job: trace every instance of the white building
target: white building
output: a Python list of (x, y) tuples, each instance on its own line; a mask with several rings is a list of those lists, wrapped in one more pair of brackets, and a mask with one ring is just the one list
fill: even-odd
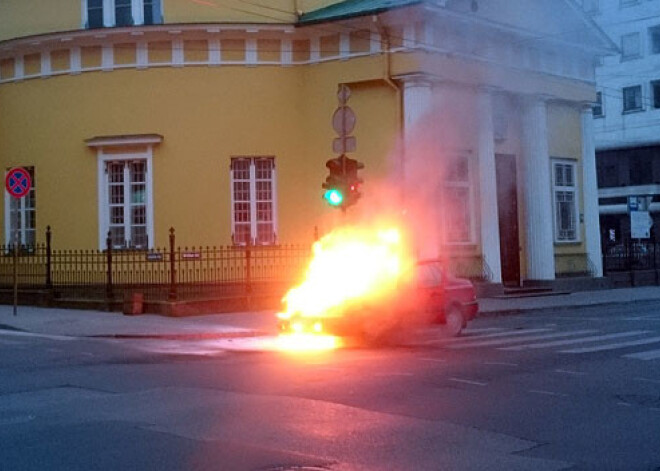
[(607, 57), (596, 70), (596, 78), (599, 104), (594, 108), (594, 125), (597, 159), (601, 231), (607, 243), (619, 243), (629, 238), (630, 226), (628, 211), (629, 197), (639, 197), (640, 210), (649, 206), (657, 228), (660, 221), (660, 0), (583, 0), (583, 7), (619, 47), (621, 54)]

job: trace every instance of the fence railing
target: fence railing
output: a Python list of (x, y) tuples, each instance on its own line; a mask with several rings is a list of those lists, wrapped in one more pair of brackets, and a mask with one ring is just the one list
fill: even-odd
[[(102, 298), (112, 299), (128, 289), (142, 291), (146, 298), (167, 298), (172, 300), (190, 297), (226, 295), (250, 293), (257, 285), (291, 283), (301, 274), (311, 255), (311, 247), (307, 245), (253, 246), (228, 246), (176, 247), (174, 229), (170, 230), (169, 247), (149, 250), (116, 250), (108, 237), (105, 250), (60, 250), (51, 248), (51, 233), (48, 227), (46, 243), (33, 246), (18, 246), (17, 277), (20, 288), (49, 289), (63, 296)], [(13, 285), (14, 261), (14, 245), (0, 246), (0, 287), (6, 288)]]
[(608, 245), (604, 247), (603, 260), (603, 264), (604, 272), (614, 272), (657, 269), (660, 265), (660, 244), (655, 242), (627, 241), (627, 242), (614, 245)]
[[(18, 285), (21, 290), (31, 289), (44, 290), (56, 298), (80, 298), (113, 301), (120, 301), (128, 293), (141, 292), (145, 300), (182, 300), (267, 294), (282, 296), (287, 288), (299, 281), (311, 257), (311, 245), (245, 246), (204, 246), (176, 247), (175, 230), (170, 228), (168, 247), (146, 250), (116, 250), (108, 234), (105, 250), (65, 250), (52, 248), (52, 234), (49, 226), (46, 233), (46, 243), (32, 246), (19, 246), (16, 258), (13, 245), (0, 246), (0, 289), (13, 287), (15, 262)], [(458, 276), (483, 281), (492, 279), (492, 272), (481, 256), (453, 257), (448, 261), (450, 270)]]

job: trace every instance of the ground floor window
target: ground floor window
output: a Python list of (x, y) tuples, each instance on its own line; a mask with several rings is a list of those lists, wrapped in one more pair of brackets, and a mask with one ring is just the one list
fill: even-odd
[(275, 161), (274, 157), (233, 157), (231, 161), (231, 196), (232, 240), (234, 244), (239, 245), (255, 244), (260, 245), (270, 245), (276, 243), (277, 222), (276, 207), (276, 182)]
[(137, 160), (135, 161), (106, 161), (107, 189), (107, 220), (110, 237), (113, 248), (118, 249), (132, 248), (137, 249), (148, 249), (147, 219), (146, 180), (146, 160)]
[(474, 243), (473, 202), (469, 153), (452, 156), (446, 168), (442, 194), (442, 212), (444, 216), (444, 239), (446, 243), (457, 244)]
[(31, 178), (31, 187), (27, 194), (23, 197), (19, 198), (15, 198), (5, 191), (5, 240), (7, 244), (14, 244), (14, 238), (18, 227), (18, 243), (27, 247), (33, 247), (36, 243), (36, 199), (35, 176), (34, 167), (22, 167), (27, 170)]
[(553, 161), (553, 194), (554, 204), (555, 242), (574, 242), (578, 241), (578, 209), (576, 175), (576, 163), (569, 161)]

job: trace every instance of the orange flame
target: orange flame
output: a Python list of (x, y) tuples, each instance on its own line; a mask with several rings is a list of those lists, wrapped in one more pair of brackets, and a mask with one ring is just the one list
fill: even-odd
[(294, 333), (284, 336), (281, 344), (283, 349), (292, 350), (322, 349), (335, 348), (341, 345), (341, 341), (321, 331), (320, 322), (305, 330), (294, 318), (322, 318), (343, 316), (351, 307), (358, 307), (366, 303), (383, 302), (396, 291), (397, 287), (410, 273), (414, 263), (404, 233), (398, 227), (389, 225), (380, 227), (345, 227), (335, 230), (314, 244), (312, 259), (307, 269), (303, 282), (290, 290), (283, 299), (285, 310), (277, 315), (282, 320), (292, 320), (291, 329)]

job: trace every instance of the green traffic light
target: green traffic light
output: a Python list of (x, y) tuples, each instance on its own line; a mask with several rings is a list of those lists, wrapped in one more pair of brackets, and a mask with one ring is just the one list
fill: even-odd
[(324, 195), (324, 199), (331, 205), (333, 206), (337, 206), (341, 204), (343, 200), (344, 199), (342, 194), (339, 190), (335, 189), (331, 189), (326, 191)]

